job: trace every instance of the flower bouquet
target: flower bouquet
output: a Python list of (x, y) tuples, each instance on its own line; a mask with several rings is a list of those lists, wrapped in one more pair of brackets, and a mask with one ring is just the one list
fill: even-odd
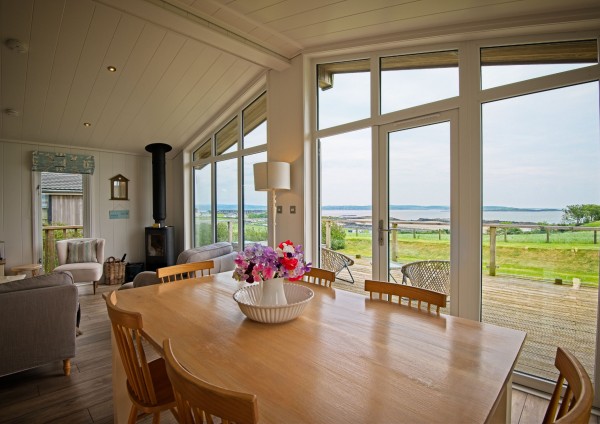
[(288, 304), (285, 293), (283, 282), (284, 278), (293, 281), (301, 279), (305, 272), (310, 271), (310, 264), (305, 263), (302, 245), (295, 246), (288, 240), (279, 244), (276, 249), (256, 243), (248, 246), (238, 254), (235, 260), (236, 267), (233, 274), (234, 279), (251, 283), (260, 283), (261, 293), (259, 304), (263, 306), (276, 306)]
[(239, 252), (235, 260), (236, 267), (234, 271), (233, 278), (239, 281), (245, 281), (249, 283), (261, 282), (278, 278), (286, 278), (291, 281), (300, 280), (304, 274), (310, 270), (310, 263), (307, 264), (304, 259), (303, 249), (301, 245), (294, 246), (292, 242), (288, 240), (279, 244), (276, 249), (256, 243), (249, 245), (241, 252)]

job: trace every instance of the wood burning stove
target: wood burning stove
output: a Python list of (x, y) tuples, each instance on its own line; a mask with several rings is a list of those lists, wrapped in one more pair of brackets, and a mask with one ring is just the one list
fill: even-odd
[(174, 265), (176, 260), (175, 256), (174, 235), (174, 227), (165, 225), (166, 211), (165, 154), (172, 149), (169, 145), (161, 143), (154, 143), (146, 146), (145, 149), (152, 153), (152, 175), (153, 209), (153, 218), (155, 222), (153, 226), (145, 228), (145, 237), (146, 269), (152, 271), (162, 267)]

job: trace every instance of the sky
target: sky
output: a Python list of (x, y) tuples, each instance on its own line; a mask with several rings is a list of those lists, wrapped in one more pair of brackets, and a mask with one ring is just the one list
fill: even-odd
[[(483, 178), (483, 204), (528, 208), (564, 208), (567, 204), (600, 203), (600, 151), (598, 83), (588, 83), (484, 104), (482, 108)], [(448, 205), (450, 196), (449, 167), (450, 137), (447, 123), (391, 133), (389, 149), (391, 204)], [(322, 205), (367, 205), (371, 203), (371, 130), (367, 129), (321, 139), (322, 169)], [(457, 95), (458, 74), (456, 68), (428, 71), (389, 71), (382, 78), (382, 109), (387, 112)], [(358, 74), (335, 74), (333, 89), (319, 92), (320, 127), (324, 128), (369, 117), (369, 74)], [(586, 65), (487, 66), (482, 76), (482, 85), (487, 88)]]

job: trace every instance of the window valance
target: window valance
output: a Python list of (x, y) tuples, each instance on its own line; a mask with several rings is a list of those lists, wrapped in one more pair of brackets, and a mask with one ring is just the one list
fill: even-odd
[(45, 152), (33, 151), (32, 171), (38, 171), (64, 173), (83, 174), (93, 174), (95, 166), (94, 156), (90, 155), (73, 154), (67, 153)]

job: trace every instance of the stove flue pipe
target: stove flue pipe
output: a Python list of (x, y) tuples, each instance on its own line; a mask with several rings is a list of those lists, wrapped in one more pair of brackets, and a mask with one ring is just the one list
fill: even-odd
[(153, 214), (153, 218), (155, 222), (155, 226), (161, 227), (165, 227), (166, 211), (166, 165), (165, 154), (173, 149), (170, 145), (162, 143), (154, 143), (146, 146), (145, 150), (152, 153), (152, 170)]

